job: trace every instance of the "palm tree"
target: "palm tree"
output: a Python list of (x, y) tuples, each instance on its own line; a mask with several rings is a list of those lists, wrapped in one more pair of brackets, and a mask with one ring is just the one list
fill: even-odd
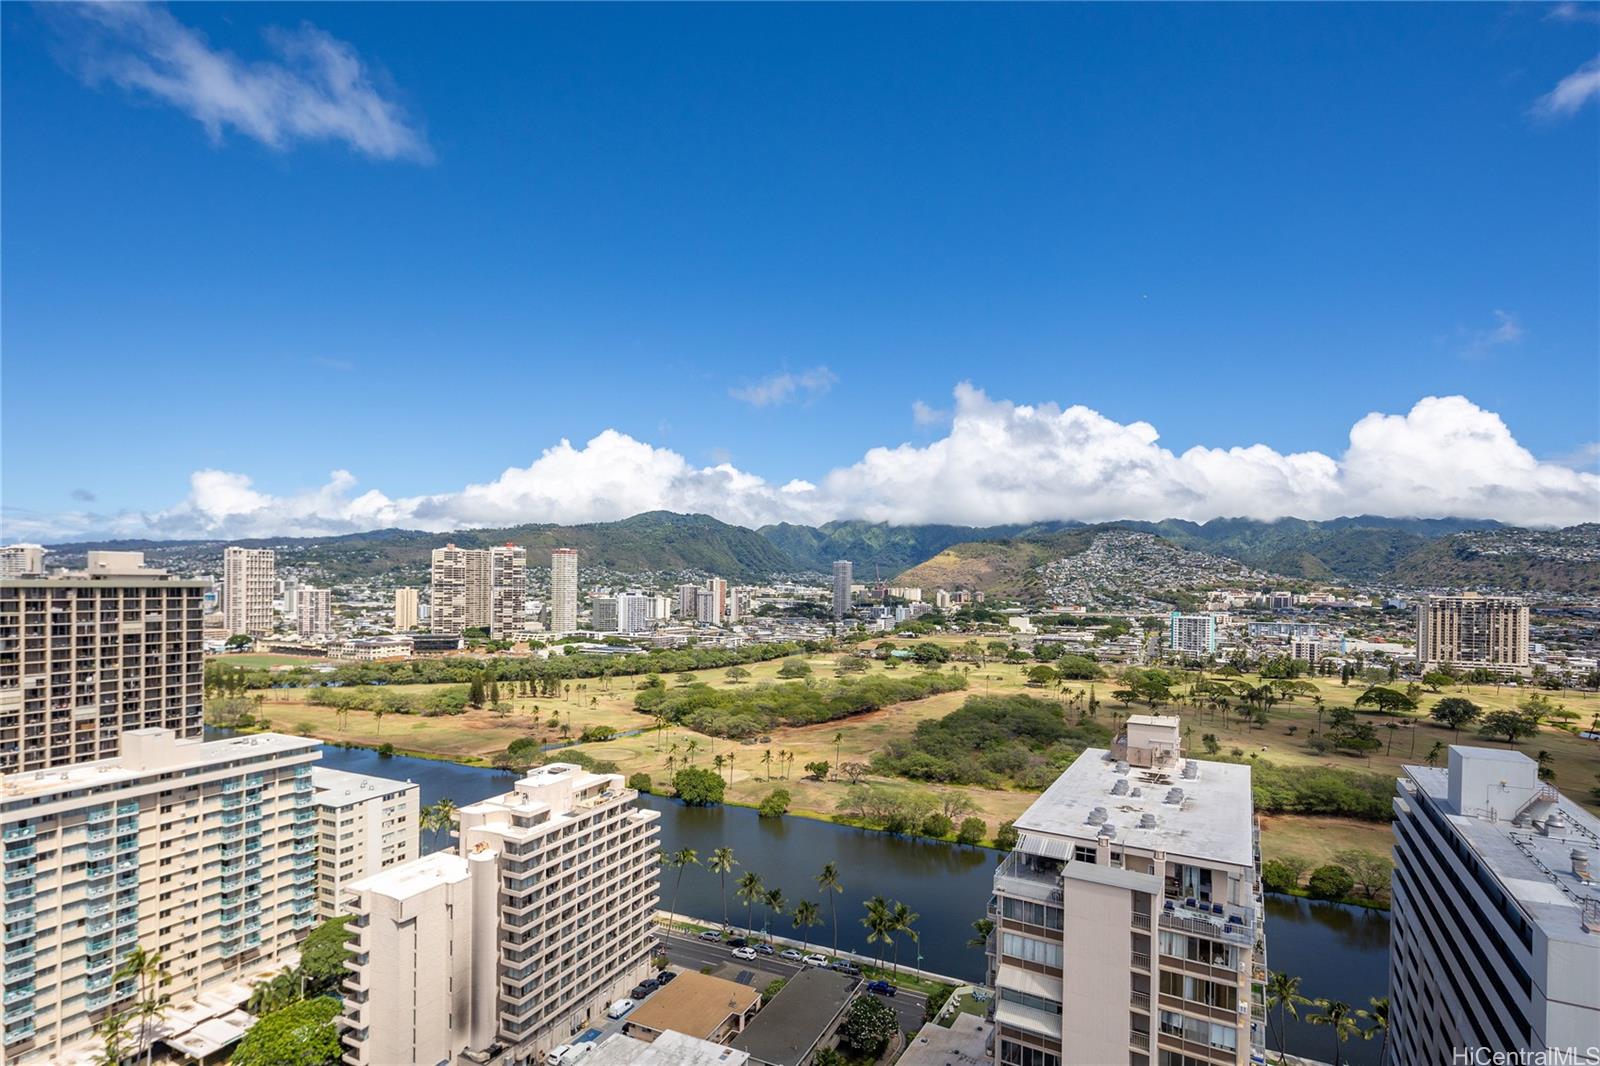
[[(891, 943), (894, 929), (893, 916), (888, 903), (882, 896), (875, 896), (864, 903), (867, 913), (859, 922), (868, 930), (867, 942), (871, 944), (876, 943)], [(877, 956), (881, 969), (881, 948)]]
[(719, 777), (720, 777), (725, 764), (725, 757), (721, 754), (716, 754), (713, 759), (713, 765)]
[[(765, 892), (763, 902), (769, 913), (769, 919), (783, 914), (786, 906), (786, 900), (780, 888), (773, 888)], [(769, 921), (764, 921), (764, 933), (770, 938), (770, 932)]]
[(843, 737), (842, 731), (836, 731), (833, 737), (833, 741), (836, 749), (836, 757), (834, 767), (835, 775), (837, 775), (841, 760), (841, 748)]
[(762, 896), (764, 887), (760, 875), (748, 870), (736, 883), (736, 896), (746, 902), (747, 910), (747, 937), (753, 933), (753, 921), (751, 910), (755, 899)]
[(707, 864), (709, 870), (718, 874), (721, 885), (721, 895), (723, 914), (723, 928), (725, 932), (729, 927), (726, 894), (726, 873), (731, 871), (734, 866), (738, 865), (732, 849), (727, 847), (719, 847), (713, 851)]
[(699, 865), (698, 855), (694, 849), (684, 848), (674, 852), (663, 853), (661, 861), (663, 865), (671, 867), (677, 870), (670, 910), (673, 917), (677, 916), (676, 901), (685, 868), (689, 865)]
[(735, 760), (735, 752), (730, 750), (726, 755), (725, 759), (728, 770), (728, 783), (731, 788), (733, 782), (733, 764)]
[(131, 979), (137, 982), (137, 1002), (129, 1012), (139, 1018), (139, 1046), (144, 1049), (146, 1062), (150, 1061), (153, 1048), (149, 1033), (152, 1023), (158, 1022), (167, 1008), (170, 996), (158, 990), (170, 980), (160, 952), (148, 952), (141, 947), (135, 947), (123, 960), (114, 975), (114, 985)]
[(126, 1055), (127, 1029), (128, 1014), (118, 1011), (108, 1015), (96, 1026), (96, 1030), (104, 1042), (101, 1050), (95, 1060), (97, 1066), (121, 1066)]
[(1359, 1018), (1365, 1016), (1365, 1012), (1356, 1010), (1348, 1004), (1338, 1000), (1319, 999), (1313, 1002), (1320, 1008), (1320, 1013), (1309, 1016), (1307, 1020), (1311, 1025), (1323, 1025), (1331, 1028), (1336, 1040), (1334, 1066), (1343, 1066), (1342, 1046), (1349, 1037), (1360, 1033)]
[[(1269, 1029), (1273, 1031), (1281, 1056), (1286, 1035), (1286, 1016), (1298, 1018), (1298, 1005), (1309, 1004), (1309, 1000), (1298, 992), (1302, 978), (1273, 970), (1269, 975), (1266, 989)], [(1276, 1008), (1278, 1012), (1278, 1025), (1274, 1028), (1271, 1024), (1270, 1008)]]
[(255, 985), (247, 1002), (247, 1009), (259, 1016), (277, 1010), (298, 1000), (300, 987), (299, 979), (294, 972), (284, 972), (270, 979), (259, 982)]
[(1390, 1006), (1388, 996), (1369, 997), (1370, 1010), (1365, 1013), (1371, 1025), (1362, 1032), (1363, 1039), (1369, 1040), (1376, 1036), (1380, 1038), (1380, 1048), (1378, 1059), (1380, 1066), (1386, 1062), (1387, 1039), (1389, 1034)]
[(802, 954), (808, 947), (808, 939), (805, 929), (820, 924), (820, 909), (815, 902), (805, 899), (797, 903), (793, 911), (792, 921), (794, 926), (802, 931)]
[(346, 731), (348, 724), (348, 720), (350, 711), (348, 707), (342, 706), (336, 709), (336, 717), (339, 723), (339, 727), (341, 731)]
[(381, 707), (375, 707), (372, 712), (375, 721), (376, 729), (376, 735), (381, 736), (381, 723), (383, 716), (387, 713), (385, 709)]
[(688, 764), (692, 766), (694, 757), (701, 745), (698, 739), (692, 738), (686, 742), (685, 749), (685, 756)]
[(437, 833), (442, 832), (448, 833), (454, 826), (458, 807), (450, 797), (442, 797), (424, 811), (423, 825)]
[(772, 749), (768, 748), (763, 751), (761, 761), (766, 769), (766, 774), (767, 780), (771, 780), (771, 765), (773, 757)]
[[(826, 863), (816, 880), (820, 891), (826, 896), (830, 890), (834, 893), (842, 893), (843, 889), (835, 863)], [(838, 931), (836, 901), (830, 894), (829, 898), (833, 929), (833, 953), (837, 956)]]
[(986, 949), (988, 940), (994, 929), (995, 925), (994, 920), (987, 918), (981, 918), (971, 923), (974, 934), (966, 943), (967, 948)]
[[(912, 926), (920, 916), (905, 904), (897, 901), (893, 906), (890, 916), (892, 924), (890, 930), (891, 934), (903, 933), (908, 935), (915, 943), (920, 938)], [(890, 939), (893, 951), (893, 970), (897, 973), (898, 940)]]

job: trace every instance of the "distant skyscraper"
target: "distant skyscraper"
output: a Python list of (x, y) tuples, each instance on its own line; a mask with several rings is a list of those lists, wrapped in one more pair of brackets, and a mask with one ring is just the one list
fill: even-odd
[(27, 634), (28, 652), (0, 649), (0, 774), (54, 767), (116, 756), (121, 734), (142, 727), (165, 727), (186, 738), (202, 734), (204, 580), (178, 580), (162, 570), (144, 568), (142, 553), (90, 551), (84, 571), (45, 576), (36, 574), (0, 579), (0, 634)]
[(475, 553), (448, 543), (445, 547), (434, 549), (431, 554), (431, 595), (430, 628), (432, 632), (459, 635), (470, 625), (468, 606), (468, 568), (475, 561), (470, 559)]
[(697, 622), (704, 624), (717, 625), (721, 620), (717, 610), (717, 599), (715, 594), (708, 589), (697, 589), (696, 596), (696, 607), (695, 618)]
[(1484, 1062), (1582, 1062), (1600, 1038), (1600, 851), (1600, 821), (1538, 777), (1538, 763), (1517, 751), (1451, 745), (1446, 769), (1406, 765), (1395, 800), (1389, 988), (1389, 1056), (1399, 1066), (1428, 1066), (1466, 1059)]
[(833, 563), (833, 615), (836, 621), (843, 619), (850, 610), (852, 605), (853, 566), (850, 561), (842, 560)]
[(526, 605), (526, 549), (512, 544), (485, 549), (465, 549), (449, 544), (431, 553), (430, 628), (435, 633), (459, 634), (470, 628), (485, 629), (496, 639), (516, 639), (525, 629)]
[(296, 589), (296, 632), (303, 639), (325, 639), (333, 635), (333, 619), (331, 607), (331, 594), (328, 589), (299, 584)]
[(718, 577), (710, 577), (706, 583), (706, 589), (712, 593), (715, 599), (715, 607), (717, 618), (719, 622), (726, 616), (727, 604), (727, 581)]
[(43, 561), (45, 552), (42, 546), (34, 544), (14, 544), (0, 547), (0, 578), (43, 573)]
[(406, 632), (416, 629), (418, 622), (418, 611), (419, 603), (418, 590), (411, 588), (395, 589), (394, 600), (394, 629), (398, 632)]
[(553, 550), (551, 560), (550, 599), (549, 608), (551, 633), (573, 633), (577, 628), (578, 584), (578, 550), (563, 548)]
[(701, 590), (700, 586), (693, 584), (680, 584), (677, 589), (677, 614), (682, 618), (689, 620), (695, 620), (697, 613), (697, 594)]
[(273, 629), (273, 603), (276, 581), (274, 552), (269, 549), (252, 549), (230, 546), (224, 552), (224, 581), (223, 592), (225, 629), (231, 635), (244, 634), (256, 638), (271, 636)]
[(747, 608), (748, 596), (748, 589), (736, 587), (729, 590), (727, 599), (725, 616), (730, 623), (738, 623), (742, 618)]
[(1216, 632), (1215, 619), (1207, 614), (1184, 614), (1175, 610), (1169, 614), (1169, 646), (1175, 654), (1195, 658), (1204, 658), (1216, 652)]
[(1417, 660), (1425, 668), (1442, 665), (1520, 672), (1529, 666), (1528, 632), (1529, 616), (1527, 605), (1513, 598), (1466, 593), (1458, 596), (1430, 596), (1418, 605), (1417, 636)]
[(949, 608), (951, 604), (951, 598), (949, 592), (942, 588), (938, 588), (934, 594), (934, 607), (939, 610), (944, 610)]
[(510, 543), (490, 549), (491, 573), (488, 623), (492, 638), (499, 640), (515, 640), (525, 632), (527, 592), (526, 567), (526, 549)]

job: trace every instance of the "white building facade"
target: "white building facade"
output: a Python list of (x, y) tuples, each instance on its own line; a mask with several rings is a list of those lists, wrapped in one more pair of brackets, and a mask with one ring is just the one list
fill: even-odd
[(416, 629), (419, 621), (419, 599), (418, 590), (410, 588), (395, 589), (394, 598), (394, 630), (398, 633), (410, 632)]
[(333, 616), (330, 590), (301, 584), (295, 589), (296, 612), (296, 631), (299, 638), (311, 640), (325, 640), (333, 636)]
[(338, 916), (345, 884), (419, 857), (419, 784), (316, 766), (311, 775), (318, 814), (319, 842), (316, 901), (319, 917)]
[(550, 576), (549, 629), (554, 634), (563, 634), (575, 632), (577, 628), (578, 588), (578, 553), (576, 549), (556, 549), (552, 551)]
[(842, 620), (852, 608), (853, 565), (850, 561), (842, 560), (833, 563), (832, 572), (832, 594), (833, 616), (836, 621)]
[(20, 543), (0, 547), (0, 578), (43, 574), (45, 551), (41, 545)]
[(274, 631), (273, 604), (276, 592), (275, 554), (271, 549), (253, 549), (231, 546), (224, 550), (223, 605), (225, 628), (229, 635), (247, 635), (255, 639), (270, 636)]
[(1529, 612), (1525, 603), (1514, 598), (1465, 593), (1457, 596), (1429, 596), (1417, 605), (1417, 660), (1425, 669), (1440, 666), (1452, 666), (1470, 669), (1480, 667), (1500, 672), (1525, 672), (1529, 666)]
[(1192, 658), (1204, 658), (1214, 654), (1217, 646), (1216, 633), (1216, 621), (1211, 614), (1185, 614), (1173, 610), (1169, 616), (1169, 628), (1168, 639), (1169, 647), (1175, 654)]

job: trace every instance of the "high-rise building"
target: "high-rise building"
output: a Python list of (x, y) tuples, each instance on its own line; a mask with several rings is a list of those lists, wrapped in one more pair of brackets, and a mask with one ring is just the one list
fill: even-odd
[(698, 593), (702, 591), (700, 586), (693, 584), (680, 584), (677, 588), (677, 613), (679, 617), (688, 620), (696, 619), (698, 612)]
[(852, 606), (853, 565), (850, 561), (842, 560), (833, 563), (832, 577), (833, 616), (836, 621), (842, 620), (849, 612)]
[(554, 549), (551, 559), (550, 595), (549, 610), (551, 632), (558, 634), (574, 632), (577, 628), (578, 582), (578, 554), (577, 549)]
[(725, 616), (728, 622), (738, 624), (748, 611), (748, 602), (749, 592), (747, 588), (735, 587), (728, 590)]
[(943, 588), (935, 589), (934, 598), (934, 605), (936, 609), (941, 610), (948, 609), (951, 605), (951, 598), (949, 592)]
[(1216, 621), (1210, 614), (1184, 614), (1175, 610), (1170, 613), (1168, 641), (1170, 648), (1175, 654), (1192, 658), (1204, 658), (1216, 652)]
[(35, 770), (116, 756), (120, 735), (130, 729), (164, 727), (186, 737), (199, 737), (203, 729), (203, 581), (176, 579), (163, 570), (144, 568), (141, 553), (90, 551), (85, 571), (0, 579), (0, 773)]
[(1113, 750), (1087, 749), (1015, 823), (1019, 842), (995, 873), (988, 955), (995, 1000), (995, 1062), (1004, 1066), (1124, 1063), (1133, 1066), (1244, 1065), (1265, 1050), (1265, 1009), (1258, 990), (1266, 979), (1265, 935), (1250, 766), (1186, 760), (1180, 754), (1180, 719), (1134, 714)]
[(468, 572), (475, 566), (477, 552), (458, 547), (452, 543), (431, 551), (430, 582), (430, 631), (436, 633), (459, 635), (472, 624), (468, 602)]
[(326, 918), (345, 913), (339, 908), (346, 884), (419, 857), (419, 784), (321, 767), (314, 767), (311, 776), (319, 819), (319, 855), (316, 899), (319, 916)]
[(1460, 1060), (1462, 1049), (1482, 1049), (1485, 1062), (1582, 1062), (1600, 1034), (1600, 873), (1592, 864), (1600, 854), (1600, 821), (1538, 778), (1538, 763), (1517, 751), (1451, 745), (1446, 769), (1406, 765), (1395, 802), (1390, 959), (1390, 1055), (1397, 1066), (1426, 1066)]
[(42, 574), (45, 551), (41, 545), (20, 543), (0, 547), (0, 578)]
[(274, 630), (273, 603), (276, 590), (275, 555), (271, 549), (253, 549), (231, 546), (224, 551), (224, 569), (223, 602), (225, 629), (231, 635), (245, 634), (255, 639), (270, 636)]
[(717, 610), (717, 599), (715, 593), (708, 589), (701, 588), (696, 591), (696, 604), (695, 619), (699, 624), (717, 625), (722, 621)]
[(715, 600), (715, 609), (718, 622), (725, 618), (727, 613), (728, 585), (724, 579), (717, 577), (710, 577), (706, 583), (706, 589), (712, 593)]
[(1529, 618), (1528, 607), (1521, 601), (1510, 597), (1484, 596), (1469, 592), (1454, 596), (1428, 596), (1417, 608), (1417, 661), (1426, 669), (1443, 665), (1511, 672), (1524, 672), (1529, 666), (1528, 630)]
[(210, 742), (180, 739), (166, 729), (135, 729), (122, 734), (122, 753), (116, 758), (0, 778), (0, 821), (7, 895), (3, 1060), (9, 1064), (85, 1062), (104, 1045), (94, 1027), (113, 1010), (127, 1007), (139, 984), (115, 975), (134, 948), (160, 954), (167, 966), (173, 1017), (206, 1010), (203, 994), (250, 981), (279, 965), (315, 923), (316, 812), (312, 801), (311, 764), (320, 757), (318, 741), (267, 733)]
[(393, 627), (396, 632), (409, 632), (416, 629), (418, 622), (418, 611), (419, 603), (418, 590), (411, 588), (398, 588), (394, 594), (394, 620)]
[(597, 632), (620, 632), (620, 622), (619, 597), (614, 595), (595, 595), (591, 597), (590, 628)]
[(658, 813), (636, 806), (637, 794), (617, 775), (594, 775), (573, 764), (555, 763), (530, 772), (512, 791), (459, 809), (459, 847), (392, 868), (346, 886), (354, 938), (341, 1029), (349, 1066), (450, 1062), (500, 1046), (507, 1062), (542, 1062), (546, 1052), (567, 1041), (649, 971), (658, 896)]
[(333, 635), (333, 618), (330, 590), (307, 585), (297, 585), (295, 593), (296, 606), (295, 617), (297, 634), (301, 639), (324, 640)]
[(650, 599), (650, 616), (652, 621), (665, 623), (671, 618), (675, 602), (674, 598), (660, 594), (651, 594)]
[(490, 549), (492, 572), (491, 576), (489, 624), (491, 638), (498, 640), (517, 640), (526, 632), (526, 615), (527, 593), (526, 564), (527, 554), (525, 548), (509, 543)]

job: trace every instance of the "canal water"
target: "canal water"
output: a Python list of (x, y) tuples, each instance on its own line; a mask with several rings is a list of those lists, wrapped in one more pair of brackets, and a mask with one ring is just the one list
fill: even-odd
[[(716, 847), (731, 847), (739, 864), (728, 878), (727, 909), (732, 924), (743, 926), (746, 910), (732, 888), (739, 875), (752, 870), (770, 887), (781, 888), (790, 906), (804, 897), (821, 903), (824, 923), (804, 932), (813, 943), (828, 945), (834, 940), (829, 904), (819, 893), (814, 879), (825, 863), (836, 864), (844, 891), (836, 894), (839, 947), (873, 956), (886, 948), (866, 943), (863, 901), (875, 895), (906, 903), (917, 915), (918, 944), (901, 937), (899, 961), (914, 965), (920, 947), (924, 969), (976, 981), (985, 971), (982, 951), (966, 947), (973, 921), (983, 916), (998, 852), (903, 838), (800, 818), (760, 819), (753, 810), (737, 807), (692, 808), (662, 797), (646, 796), (641, 802), (661, 812), (662, 849), (694, 848), (703, 864)], [(1369, 997), (1383, 995), (1387, 986), (1388, 914), (1286, 897), (1268, 896), (1268, 959), (1273, 968), (1301, 976), (1304, 996), (1339, 999), (1365, 1009)], [(415, 781), (424, 806), (446, 796), (460, 806), (509, 790), (515, 777), (493, 769), (398, 756), (385, 758), (370, 750), (324, 745), (322, 766)], [(723, 906), (718, 877), (702, 867), (685, 869), (675, 907), (680, 913), (720, 923)], [(1327, 1062), (1334, 1058), (1331, 1030), (1291, 1020), (1287, 1026), (1287, 1050)], [(1355, 1066), (1378, 1066), (1378, 1041), (1346, 1043), (1343, 1059)], [(759, 906), (753, 913), (757, 929), (766, 919), (775, 933), (798, 938), (788, 915), (768, 920)], [(676, 873), (662, 871), (662, 906), (671, 905)], [(448, 846), (448, 836), (423, 841), (425, 852)]]

